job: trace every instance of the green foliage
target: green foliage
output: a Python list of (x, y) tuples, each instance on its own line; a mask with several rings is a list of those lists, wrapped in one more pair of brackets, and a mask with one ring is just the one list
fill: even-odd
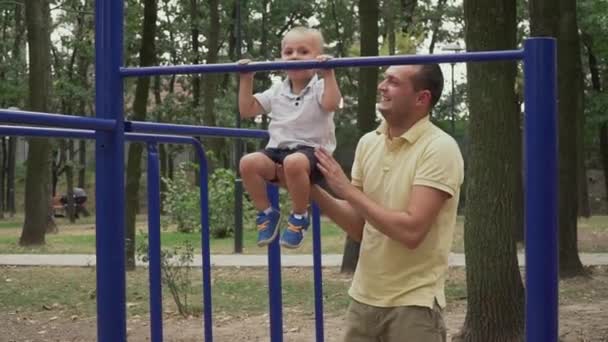
[[(163, 179), (167, 186), (165, 201), (165, 208), (169, 221), (176, 224), (178, 231), (190, 233), (201, 229), (200, 216), (200, 199), (199, 188), (194, 186), (189, 180), (189, 173), (194, 167), (187, 164), (181, 164), (178, 168), (174, 179)], [(223, 238), (231, 236), (234, 231), (234, 191), (235, 173), (230, 170), (219, 168), (210, 175), (208, 188), (210, 233), (213, 238)], [(255, 213), (250, 202), (245, 200), (243, 204), (243, 215), (245, 224), (253, 221)]]
[(173, 179), (163, 178), (163, 181), (166, 185), (164, 208), (168, 217), (171, 222), (176, 224), (178, 232), (190, 233), (200, 228), (200, 197), (198, 188), (194, 187), (188, 179), (188, 164), (180, 164), (176, 173)]
[[(181, 245), (176, 246), (170, 249), (161, 249), (160, 256), (162, 283), (169, 291), (177, 307), (179, 314), (186, 317), (196, 313), (198, 306), (190, 304), (189, 300), (193, 294), (193, 289), (190, 264), (191, 265), (194, 259), (194, 248), (188, 240)], [(148, 251), (147, 236), (142, 234), (143, 238), (138, 240), (137, 253), (137, 258), (144, 262), (149, 262)]]

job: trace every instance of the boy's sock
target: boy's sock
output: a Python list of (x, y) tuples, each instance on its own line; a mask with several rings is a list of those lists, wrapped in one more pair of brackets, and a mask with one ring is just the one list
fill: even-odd
[(302, 214), (293, 213), (293, 214), (296, 219), (300, 219), (305, 218), (308, 216), (308, 213), (306, 212)]

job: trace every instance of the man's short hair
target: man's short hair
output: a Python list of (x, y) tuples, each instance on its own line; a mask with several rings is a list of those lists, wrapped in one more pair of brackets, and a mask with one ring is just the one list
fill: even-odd
[(431, 94), (431, 109), (435, 106), (441, 96), (444, 84), (444, 78), (439, 64), (433, 63), (435, 64), (426, 64), (420, 65), (419, 69), (412, 77), (412, 83), (416, 91), (425, 90), (429, 90)]

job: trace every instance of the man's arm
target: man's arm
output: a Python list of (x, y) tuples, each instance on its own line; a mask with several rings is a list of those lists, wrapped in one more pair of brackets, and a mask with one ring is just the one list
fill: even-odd
[(414, 185), (405, 211), (400, 211), (388, 209), (376, 203), (349, 182), (341, 167), (329, 153), (322, 149), (317, 149), (315, 154), (319, 161), (318, 167), (325, 177), (328, 184), (336, 194), (348, 202), (353, 211), (371, 224), (377, 229), (389, 237), (401, 243), (408, 248), (415, 249), (424, 239), (446, 200), (451, 197), (448, 193), (431, 187)]
[(327, 216), (341, 228), (354, 240), (360, 242), (362, 238), (363, 229), (365, 222), (364, 218), (346, 201), (335, 198), (323, 189), (317, 185), (314, 185), (311, 190), (311, 197), (319, 206), (323, 214)]
[(435, 221), (439, 212), (444, 204), (451, 196), (447, 193), (431, 187), (414, 185), (412, 189), (406, 211), (398, 211), (385, 208), (370, 199), (364, 194), (351, 185), (344, 194), (344, 198), (351, 206), (355, 213), (359, 213), (378, 230), (389, 237), (399, 242), (408, 248), (413, 249), (417, 248), (424, 239)]

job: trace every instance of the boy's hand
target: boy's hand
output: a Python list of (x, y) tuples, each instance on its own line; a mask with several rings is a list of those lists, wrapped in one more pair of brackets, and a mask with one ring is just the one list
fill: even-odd
[[(243, 71), (239, 73), (241, 77), (248, 77), (253, 78), (255, 72), (247, 71)], [(238, 65), (246, 65), (250, 63), (252, 61), (248, 59), (242, 59), (237, 62)]]
[[(331, 68), (322, 68), (318, 70), (318, 72), (321, 76), (325, 78), (325, 77), (330, 76), (334, 74), (334, 70)], [(319, 55), (316, 57), (317, 61), (324, 62), (329, 60), (333, 58), (333, 56), (321, 54), (323, 55)]]

